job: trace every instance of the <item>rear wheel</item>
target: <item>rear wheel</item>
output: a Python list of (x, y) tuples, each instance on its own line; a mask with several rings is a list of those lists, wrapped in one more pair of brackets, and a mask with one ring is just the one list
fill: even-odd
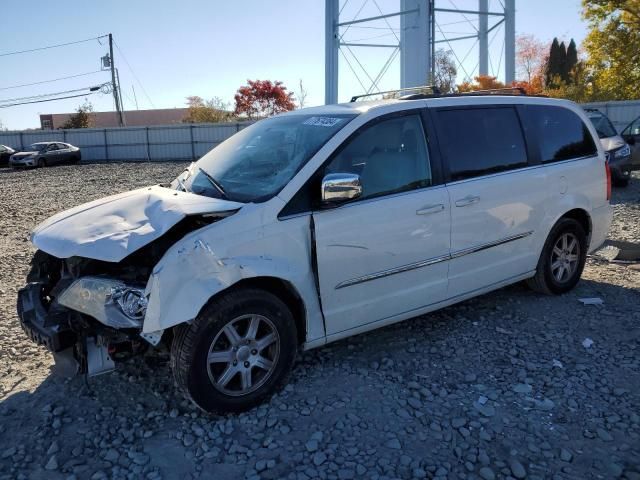
[(578, 282), (584, 267), (588, 247), (586, 232), (579, 222), (570, 218), (561, 218), (552, 229), (546, 241), (538, 263), (535, 276), (527, 280), (528, 285), (534, 290), (547, 294), (561, 294), (573, 289)]
[(617, 177), (613, 182), (615, 186), (620, 187), (627, 187), (629, 183), (629, 178), (627, 177)]
[(267, 292), (254, 289), (242, 289), (227, 294), (209, 303), (192, 323), (178, 327), (172, 343), (171, 364), (176, 382), (185, 395), (205, 411), (222, 413), (243, 411), (253, 407), (266, 399), (284, 384), (291, 370), (297, 351), (297, 337), (294, 319), (289, 309), (279, 298)]

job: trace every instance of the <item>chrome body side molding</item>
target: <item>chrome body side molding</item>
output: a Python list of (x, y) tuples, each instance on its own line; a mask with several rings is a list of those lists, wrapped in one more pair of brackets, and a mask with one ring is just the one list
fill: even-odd
[(495, 241), (489, 242), (465, 249), (456, 251), (449, 254), (420, 261), (386, 270), (365, 275), (341, 282), (336, 285), (335, 289), (339, 289), (400, 273), (436, 264), (441, 262), (450, 260), (474, 253), (521, 239), (531, 235), (534, 231), (530, 231), (511, 236)]

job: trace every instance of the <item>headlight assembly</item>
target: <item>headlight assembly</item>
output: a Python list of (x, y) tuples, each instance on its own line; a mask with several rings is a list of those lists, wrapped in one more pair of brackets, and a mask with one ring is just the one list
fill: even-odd
[(628, 156), (631, 154), (631, 150), (629, 145), (624, 145), (623, 147), (619, 149), (614, 152), (614, 158), (620, 158)]
[(90, 316), (102, 323), (113, 328), (140, 328), (146, 312), (147, 300), (144, 290), (130, 286), (118, 280), (99, 277), (82, 277), (69, 286), (58, 298), (58, 303), (69, 308)]

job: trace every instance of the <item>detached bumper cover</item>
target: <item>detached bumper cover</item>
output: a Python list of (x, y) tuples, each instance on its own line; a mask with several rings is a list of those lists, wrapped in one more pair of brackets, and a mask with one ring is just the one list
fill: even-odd
[(45, 347), (52, 352), (59, 352), (73, 346), (77, 340), (77, 335), (69, 327), (69, 315), (72, 313), (67, 310), (53, 306), (47, 311), (41, 301), (41, 285), (37, 283), (30, 283), (18, 292), (17, 312), (22, 328), (32, 341)]

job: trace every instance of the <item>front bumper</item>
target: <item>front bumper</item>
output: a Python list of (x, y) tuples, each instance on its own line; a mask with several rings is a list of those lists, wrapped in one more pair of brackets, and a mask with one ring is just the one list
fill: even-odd
[(16, 160), (10, 159), (9, 162), (9, 166), (12, 167), (16, 168), (25, 167), (32, 167), (36, 166), (36, 161), (37, 160), (29, 158), (31, 159), (26, 159)]
[(42, 303), (41, 296), (42, 285), (34, 281), (18, 291), (17, 311), (22, 328), (31, 340), (40, 345), (44, 346), (51, 352), (60, 352), (74, 346), (78, 340), (78, 335), (70, 329), (71, 316), (75, 314), (64, 308), (59, 307), (55, 303), (47, 310)]

